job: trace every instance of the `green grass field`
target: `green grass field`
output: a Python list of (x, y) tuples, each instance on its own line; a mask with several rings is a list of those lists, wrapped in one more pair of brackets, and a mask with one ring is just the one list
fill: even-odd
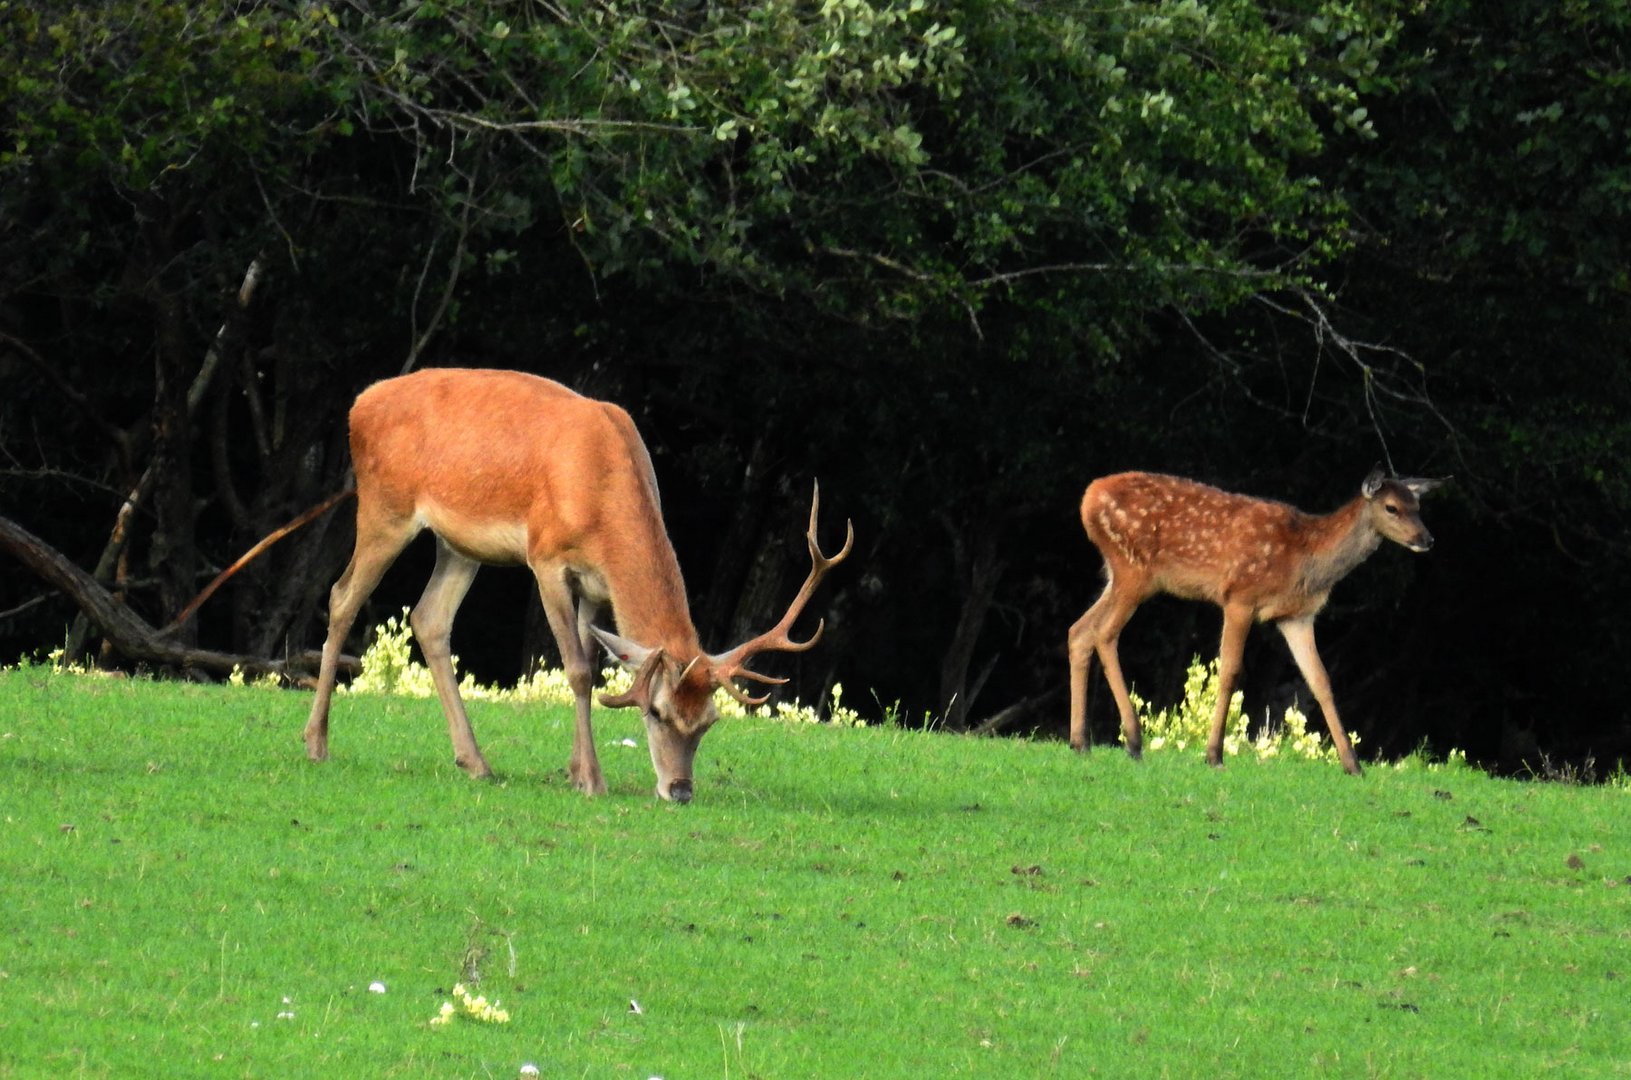
[[(516, 1077), (528, 1062), (544, 1077), (1337, 1076), (1631, 1076), (1631, 859), (1625, 790), (1501, 782), (1471, 770), (1375, 769), (1356, 781), (1329, 764), (1288, 760), (1206, 769), (1198, 751), (1155, 753), (1139, 766), (1111, 747), (1081, 758), (1054, 744), (745, 720), (724, 720), (702, 745), (692, 806), (657, 803), (636, 717), (602, 713), (597, 731), (611, 795), (588, 801), (565, 784), (570, 719), (564, 710), (475, 701), (470, 712), (499, 783), (472, 783), (454, 767), (436, 701), (351, 695), (336, 700), (331, 762), (308, 764), (299, 739), (310, 697), (302, 693), (65, 676), (30, 667), (0, 675), (0, 1077)], [(509, 1023), (429, 1023), (459, 981), (509, 1010)]]

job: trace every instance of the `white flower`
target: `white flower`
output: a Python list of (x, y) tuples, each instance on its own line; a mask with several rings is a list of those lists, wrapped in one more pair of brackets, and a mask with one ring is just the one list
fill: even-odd
[(539, 1068), (534, 1064), (529, 1062), (523, 1064), (520, 1068), (520, 1075), (527, 1077), (539, 1076)]
[(370, 983), (368, 988), (369, 992), (377, 994), (383, 994), (387, 992), (387, 986), (381, 981), (376, 980)]

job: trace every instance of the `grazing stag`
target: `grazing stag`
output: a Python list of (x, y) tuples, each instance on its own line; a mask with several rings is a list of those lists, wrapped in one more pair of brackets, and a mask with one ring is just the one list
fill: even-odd
[(1429, 551), (1434, 541), (1419, 517), (1419, 497), (1444, 481), (1389, 478), (1378, 468), (1363, 482), (1359, 496), (1329, 515), (1309, 515), (1283, 503), (1227, 493), (1200, 483), (1162, 475), (1133, 472), (1099, 478), (1087, 488), (1080, 509), (1087, 536), (1104, 556), (1107, 585), (1099, 600), (1072, 626), (1068, 639), (1071, 679), (1071, 747), (1086, 749), (1086, 697), (1091, 657), (1096, 650), (1117, 703), (1129, 755), (1141, 757), (1141, 728), (1129, 698), (1118, 657), (1117, 638), (1139, 604), (1156, 593), (1212, 602), (1224, 611), (1216, 706), (1207, 749), (1207, 762), (1220, 767), (1225, 722), (1249, 627), (1256, 620), (1272, 621), (1282, 633), (1301, 672), (1319, 703), (1344, 768), (1352, 775), (1362, 772), (1335, 706), (1329, 680), (1315, 645), (1314, 618), (1327, 602), (1331, 589), (1374, 551), (1385, 537), (1415, 552)]
[[(422, 529), (437, 537), (436, 567), (410, 618), (446, 715), (456, 761), (472, 778), (490, 776), (458, 693), (450, 650), (451, 621), (481, 564), (525, 564), (533, 573), (575, 699), (576, 721), (568, 772), (574, 787), (590, 795), (606, 792), (590, 723), (592, 636), (635, 673), (629, 691), (599, 698), (608, 707), (637, 706), (643, 715), (660, 798), (684, 803), (692, 797), (692, 763), (700, 740), (717, 718), (712, 696), (716, 687), (747, 704), (761, 703), (732, 684), (733, 677), (779, 683), (744, 666), (757, 652), (807, 650), (822, 633), (797, 642), (788, 633), (825, 573), (851, 552), (853, 529), (837, 556), (823, 556), (816, 542), (819, 489), (813, 498), (807, 540), (813, 568), (785, 615), (774, 628), (717, 657), (701, 652), (676, 557), (666, 534), (650, 457), (628, 414), (616, 405), (588, 399), (551, 380), (512, 371), (431, 369), (377, 383), (361, 393), (350, 413), (350, 439), (357, 494), (356, 544), (350, 563), (330, 593), (330, 622), (305, 740), (312, 761), (328, 757), (328, 719), (339, 653), (360, 608), (398, 554)], [(620, 631), (616, 636), (590, 624), (608, 602)]]

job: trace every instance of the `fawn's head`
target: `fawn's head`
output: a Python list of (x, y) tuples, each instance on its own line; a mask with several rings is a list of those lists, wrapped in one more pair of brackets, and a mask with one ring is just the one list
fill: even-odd
[(1434, 479), (1388, 477), (1378, 465), (1362, 484), (1361, 493), (1367, 503), (1365, 509), (1373, 526), (1380, 535), (1418, 553), (1427, 552), (1433, 545), (1433, 538), (1420, 518), (1420, 497), (1444, 483), (1448, 478)]

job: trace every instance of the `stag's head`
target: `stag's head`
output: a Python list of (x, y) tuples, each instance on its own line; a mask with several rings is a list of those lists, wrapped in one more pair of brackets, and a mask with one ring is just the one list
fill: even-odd
[(1420, 497), (1444, 483), (1446, 479), (1398, 478), (1387, 476), (1378, 465), (1362, 484), (1361, 493), (1366, 501), (1366, 510), (1377, 533), (1417, 553), (1424, 553), (1432, 548), (1434, 540), (1420, 517)]
[(699, 742), (719, 717), (713, 701), (714, 686), (705, 657), (699, 656), (683, 665), (660, 648), (649, 648), (593, 627), (592, 632), (616, 660), (635, 672), (629, 689), (619, 694), (601, 693), (600, 702), (607, 707), (638, 707), (646, 727), (648, 745), (657, 779), (656, 794), (663, 799), (687, 804), (693, 796), (692, 765)]
[(655, 648), (591, 627), (591, 631), (616, 661), (635, 672), (629, 690), (616, 694), (601, 693), (599, 699), (606, 707), (635, 707), (641, 710), (657, 780), (656, 793), (659, 798), (687, 804), (693, 796), (692, 764), (701, 738), (718, 719), (713, 693), (720, 689), (747, 706), (763, 704), (768, 697), (750, 697), (734, 684), (740, 678), (776, 685), (787, 680), (763, 675), (744, 666), (756, 653), (772, 651), (799, 652), (811, 648), (819, 639), (824, 623), (805, 641), (791, 639), (789, 631), (827, 571), (849, 555), (853, 542), (853, 527), (847, 524), (846, 542), (837, 554), (828, 558), (820, 550), (815, 537), (820, 495), (818, 488), (813, 496), (807, 540), (812, 562), (811, 572), (783, 618), (770, 630), (720, 655), (699, 654), (683, 662)]

